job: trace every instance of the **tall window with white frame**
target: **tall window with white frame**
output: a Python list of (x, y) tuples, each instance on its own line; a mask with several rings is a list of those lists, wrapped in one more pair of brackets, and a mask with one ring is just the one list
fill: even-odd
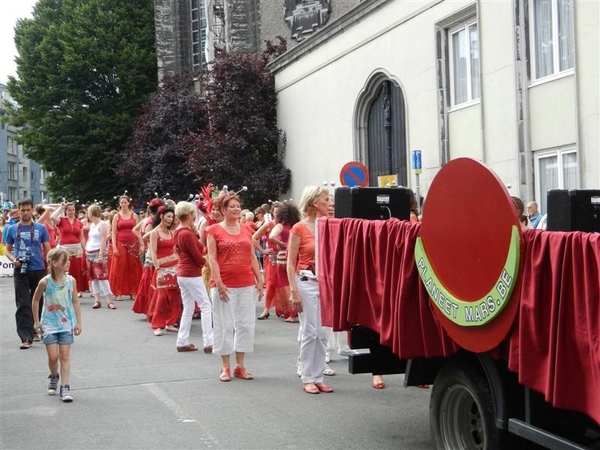
[(194, 72), (199, 70), (205, 65), (205, 57), (206, 37), (207, 27), (205, 13), (205, 0), (190, 0), (191, 12), (192, 49), (192, 65)]
[(536, 196), (539, 200), (538, 203), (542, 212), (546, 212), (547, 200), (547, 192), (552, 189), (577, 189), (579, 184), (578, 179), (578, 165), (576, 148), (572, 147), (564, 147), (551, 150), (537, 152), (535, 156), (536, 162), (536, 168), (537, 189)]
[(574, 68), (573, 33), (573, 0), (529, 0), (530, 14), (530, 44), (532, 49), (531, 56), (531, 78), (535, 80), (567, 71)]
[(456, 106), (465, 104), (480, 99), (479, 53), (478, 32), (477, 19), (474, 17), (469, 20), (456, 25), (448, 30), (450, 72), (451, 100), (451, 106)]

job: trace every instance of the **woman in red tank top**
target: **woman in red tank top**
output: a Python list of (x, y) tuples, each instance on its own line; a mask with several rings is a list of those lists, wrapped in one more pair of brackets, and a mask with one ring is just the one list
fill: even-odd
[(154, 292), (150, 307), (147, 315), (156, 336), (162, 335), (162, 329), (173, 333), (179, 330), (173, 325), (178, 323), (182, 312), (182, 301), (176, 275), (177, 271), (178, 258), (175, 249), (174, 233), (171, 229), (174, 219), (174, 209), (169, 206), (159, 208), (159, 212), (153, 223), (154, 227), (150, 234), (150, 249), (155, 270), (154, 283)]
[(119, 210), (112, 220), (111, 232), (112, 250), (112, 254), (109, 272), (109, 283), (114, 294), (117, 300), (122, 300), (122, 296), (129, 295), (131, 299), (135, 298), (142, 273), (142, 267), (140, 257), (143, 250), (143, 241), (135, 236), (132, 231), (139, 220), (136, 214), (132, 211), (130, 198), (124, 195), (119, 198)]
[(77, 283), (77, 287), (80, 298), (82, 292), (90, 290), (87, 275), (87, 270), (83, 253), (85, 246), (85, 241), (83, 233), (83, 224), (76, 218), (75, 204), (64, 202), (51, 215), (51, 221), (55, 224), (60, 236), (58, 245), (69, 253), (69, 259), (70, 265), (69, 272), (75, 279)]

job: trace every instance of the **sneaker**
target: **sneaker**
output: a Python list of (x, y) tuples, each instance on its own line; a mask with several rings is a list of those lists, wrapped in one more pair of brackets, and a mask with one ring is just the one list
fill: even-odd
[(69, 385), (65, 385), (60, 387), (60, 397), (61, 401), (66, 402), (71, 402), (73, 401), (73, 397), (70, 391), (70, 387)]
[(59, 374), (54, 375), (50, 374), (48, 377), (49, 381), (48, 386), (48, 395), (56, 395), (58, 387), (59, 375)]

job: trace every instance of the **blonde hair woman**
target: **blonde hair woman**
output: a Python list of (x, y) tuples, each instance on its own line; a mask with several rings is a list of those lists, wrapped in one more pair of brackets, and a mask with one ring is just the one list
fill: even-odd
[(323, 383), (323, 369), (325, 365), (328, 330), (321, 325), (321, 310), (318, 284), (314, 277), (301, 276), (299, 271), (307, 271), (315, 273), (315, 236), (316, 218), (327, 217), (330, 201), (328, 189), (320, 186), (309, 186), (304, 189), (299, 207), (305, 218), (293, 226), (290, 232), (288, 244), (288, 253), (287, 272), (291, 294), (290, 298), (292, 305), (298, 312), (300, 323), (300, 349), (301, 375), (304, 391), (310, 394), (329, 393), (334, 392), (331, 387)]

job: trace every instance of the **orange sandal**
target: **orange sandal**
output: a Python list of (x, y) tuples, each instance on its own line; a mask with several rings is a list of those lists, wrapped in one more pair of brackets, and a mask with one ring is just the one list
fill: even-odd
[(315, 384), (311, 383), (307, 383), (302, 385), (302, 388), (306, 393), (311, 394), (318, 394), (321, 392), (320, 390)]
[(241, 379), (248, 380), (252, 380), (253, 378), (252, 374), (248, 373), (244, 367), (236, 367), (234, 370), (234, 376)]
[(230, 368), (223, 368), (222, 367), (221, 372), (219, 377), (220, 381), (227, 382), (231, 381)]
[(323, 383), (315, 383), (315, 385), (320, 392), (329, 393), (333, 393), (334, 391), (335, 390), (331, 387)]

